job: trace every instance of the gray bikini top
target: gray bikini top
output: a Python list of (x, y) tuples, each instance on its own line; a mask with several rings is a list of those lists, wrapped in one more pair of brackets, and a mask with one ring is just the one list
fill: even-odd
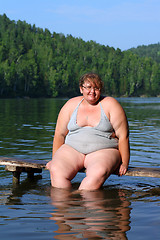
[(107, 132), (110, 135), (112, 135), (113, 131), (113, 128), (102, 107), (102, 105), (100, 101), (101, 112), (101, 116), (100, 121), (96, 126), (92, 127), (88, 126), (82, 127), (77, 124), (77, 117), (78, 109), (81, 103), (84, 99), (82, 99), (72, 114), (72, 115), (69, 122), (67, 127), (69, 131), (73, 131), (83, 128), (91, 128), (96, 129), (100, 131), (105, 132), (105, 137)]
[(88, 154), (95, 151), (102, 149), (113, 148), (118, 148), (118, 140), (112, 137), (113, 129), (113, 128), (102, 107), (101, 103), (100, 102), (101, 112), (101, 116), (100, 121), (96, 126), (92, 127), (88, 126), (82, 127), (77, 124), (77, 114), (79, 106), (83, 100), (83, 98), (74, 111), (67, 126), (69, 131), (65, 139), (65, 144), (67, 144), (76, 150), (84, 154)]

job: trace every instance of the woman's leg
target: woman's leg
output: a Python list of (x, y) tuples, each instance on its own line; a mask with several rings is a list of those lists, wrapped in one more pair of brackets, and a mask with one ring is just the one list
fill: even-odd
[(71, 183), (70, 181), (74, 178), (78, 171), (84, 167), (84, 154), (80, 153), (68, 145), (64, 144), (57, 150), (52, 160), (52, 161), (49, 162), (46, 167), (50, 170), (51, 184), (53, 187), (62, 188), (69, 188), (71, 187)]
[(121, 158), (118, 150), (116, 149), (103, 149), (89, 154), (88, 155), (87, 154), (84, 162), (84, 166), (86, 169), (86, 176), (83, 180), (80, 185), (79, 190), (95, 190), (100, 188), (108, 177), (109, 177), (111, 173), (115, 171), (115, 170), (119, 165), (121, 161)]

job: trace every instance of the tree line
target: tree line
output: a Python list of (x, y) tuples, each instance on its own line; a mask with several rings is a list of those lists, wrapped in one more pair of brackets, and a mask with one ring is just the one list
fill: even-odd
[(99, 44), (93, 41), (86, 42), (79, 38), (75, 38), (70, 35), (65, 36), (61, 33), (59, 34), (55, 32), (51, 33), (48, 29), (44, 29), (28, 24), (24, 21), (11, 21), (5, 14), (0, 16), (0, 97), (21, 97), (25, 96), (34, 97), (70, 97), (79, 94), (78, 81), (80, 76), (85, 73), (93, 71), (100, 75), (104, 82), (104, 94), (115, 96), (139, 96), (143, 95), (152, 96), (157, 96), (160, 92), (160, 62), (149, 56), (140, 56), (132, 50), (123, 51)]
[(141, 57), (150, 57), (157, 62), (160, 63), (160, 43), (156, 43), (158, 44), (151, 44), (147, 46), (143, 45), (139, 46), (136, 48), (132, 48), (129, 50)]

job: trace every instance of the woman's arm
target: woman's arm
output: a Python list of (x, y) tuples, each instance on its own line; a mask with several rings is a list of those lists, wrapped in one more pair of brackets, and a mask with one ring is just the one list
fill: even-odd
[(119, 174), (120, 176), (125, 174), (127, 170), (129, 164), (130, 156), (129, 134), (129, 130), (127, 118), (124, 110), (117, 100), (113, 98), (109, 98), (110, 103), (109, 104), (110, 107), (109, 108), (110, 121), (115, 131), (115, 133), (119, 141), (119, 151), (121, 156), (122, 162), (119, 170)]
[(64, 144), (66, 135), (67, 135), (68, 131), (67, 126), (71, 116), (75, 108), (78, 104), (81, 98), (77, 97), (76, 97), (67, 101), (63, 107), (61, 109), (59, 113), (56, 125), (56, 127), (53, 142), (52, 158), (57, 150)]
[[(67, 129), (66, 130), (64, 126), (66, 126), (62, 124), (62, 125), (59, 122), (58, 120), (57, 123), (54, 136), (53, 142), (52, 157), (52, 159), (54, 155), (57, 150), (64, 144), (65, 140), (65, 138), (68, 132)], [(62, 126), (64, 127), (62, 128), (61, 126)]]
[(116, 135), (119, 135), (119, 151), (121, 156), (122, 162), (121, 166), (120, 164), (119, 175), (121, 176), (125, 174), (128, 168), (130, 157), (130, 153), (129, 138), (129, 134), (125, 133), (127, 134), (122, 134), (124, 135), (120, 134), (120, 135), (118, 134)]
[(67, 126), (70, 118), (68, 102), (61, 108), (61, 109), (58, 116), (56, 125), (54, 137), (53, 142), (52, 157), (52, 159), (54, 155), (57, 150), (64, 144), (66, 135), (67, 135), (68, 131)]

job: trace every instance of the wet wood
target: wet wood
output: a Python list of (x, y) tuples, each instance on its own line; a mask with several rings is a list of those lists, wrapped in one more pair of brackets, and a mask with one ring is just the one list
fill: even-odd
[(38, 168), (40, 169), (45, 168), (46, 163), (47, 162), (42, 160), (26, 159), (13, 158), (5, 157), (0, 157), (0, 165), (14, 166), (25, 167)]
[[(13, 184), (18, 184), (20, 181), (20, 175), (22, 172), (26, 172), (27, 173), (29, 178), (33, 178), (34, 177), (34, 173), (41, 173), (43, 169), (46, 169), (46, 164), (47, 162), (42, 160), (24, 159), (15, 158), (1, 157), (0, 158), (0, 165), (5, 165), (5, 170), (13, 173)], [(129, 167), (127, 173), (124, 175), (128, 176), (145, 177), (151, 177), (160, 178), (160, 168), (137, 167)], [(82, 169), (81, 172), (84, 172), (85, 170), (86, 169)]]
[(160, 178), (160, 168), (156, 167), (158, 168), (141, 167), (129, 167), (127, 173), (124, 175), (130, 176), (145, 177), (149, 177)]
[(5, 170), (13, 173), (13, 183), (14, 185), (19, 184), (20, 180), (20, 176), (22, 172), (26, 172), (28, 176), (28, 178), (32, 179), (34, 177), (34, 173), (41, 173), (43, 168), (45, 168), (47, 162), (39, 160), (35, 160), (29, 159), (31, 160), (26, 159), (12, 158), (4, 157), (0, 157), (0, 165), (5, 165)]

